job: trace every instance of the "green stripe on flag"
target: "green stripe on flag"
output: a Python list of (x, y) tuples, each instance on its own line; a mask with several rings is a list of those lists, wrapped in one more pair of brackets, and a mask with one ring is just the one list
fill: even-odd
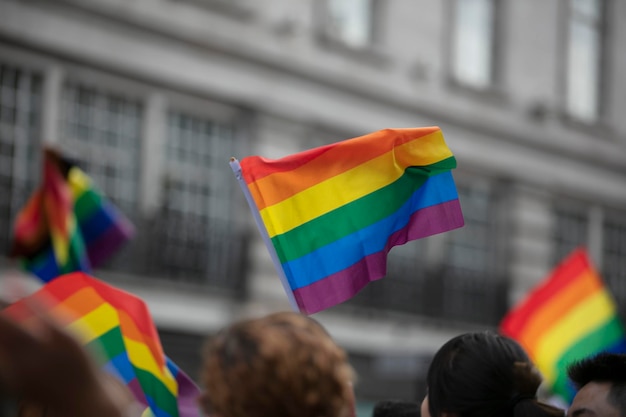
[(99, 365), (104, 365), (117, 356), (126, 351), (121, 330), (118, 326), (113, 328), (96, 339), (93, 340), (86, 345), (86, 349), (94, 353), (96, 359)]
[(80, 195), (78, 199), (74, 203), (74, 212), (79, 223), (87, 218), (102, 205), (102, 197), (96, 192), (92, 189), (88, 189)]
[(178, 417), (178, 404), (176, 396), (170, 392), (164, 384), (151, 373), (145, 370), (139, 368), (133, 365), (138, 380), (144, 393), (152, 398), (155, 402), (157, 407), (174, 417)]
[(451, 157), (425, 167), (409, 167), (400, 178), (387, 186), (299, 226), (287, 232), (272, 238), (272, 242), (276, 250), (281, 263), (297, 259), (317, 249), (342, 238), (379, 221), (389, 216), (398, 210), (411, 196), (414, 192), (420, 188), (429, 177), (448, 171), (456, 167), (455, 157)]
[(553, 385), (553, 391), (567, 398), (569, 394), (567, 387), (568, 376), (566, 371), (568, 366), (576, 361), (600, 352), (612, 346), (624, 337), (624, 333), (623, 328), (618, 318), (613, 317), (610, 321), (580, 339), (560, 357), (558, 361), (555, 365), (557, 378)]

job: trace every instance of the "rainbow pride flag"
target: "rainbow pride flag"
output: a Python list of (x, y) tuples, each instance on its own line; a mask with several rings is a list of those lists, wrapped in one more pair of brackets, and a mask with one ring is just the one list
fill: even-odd
[(456, 165), (456, 160), (446, 145), (441, 130), (437, 127), (406, 129), (386, 129), (363, 136), (317, 148), (276, 160), (270, 160), (257, 156), (245, 157), (240, 164), (235, 160), (231, 163), (247, 197), (294, 308), (310, 315), (349, 299), (371, 281), (385, 277), (387, 254), (391, 247), (463, 226), (463, 217), (451, 171)]
[(619, 320), (615, 304), (609, 292), (605, 287), (599, 275), (595, 270), (585, 250), (581, 248), (576, 250), (568, 257), (518, 305), (511, 310), (501, 322), (500, 329), (502, 333), (518, 341), (525, 349), (555, 393), (570, 401), (575, 393), (574, 388), (568, 380), (566, 372), (567, 366), (577, 360), (602, 352), (626, 352), (626, 340), (624, 330)]
[(44, 154), (44, 167), (43, 184), (33, 195), (18, 215), (15, 222), (12, 256), (23, 258), (25, 268), (46, 282), (62, 274), (74, 271), (88, 271), (104, 262), (135, 234), (133, 226), (115, 207), (98, 192), (87, 175), (70, 161), (51, 149), (45, 149)]
[(104, 283), (82, 272), (75, 272), (61, 276), (45, 285), (36, 293), (6, 308), (3, 313), (23, 323), (29, 320), (33, 313), (28, 304), (42, 306), (48, 314), (66, 323), (68, 330), (77, 336), (103, 368), (126, 384), (138, 402), (147, 407), (146, 415), (158, 417), (200, 417), (195, 401), (200, 392), (186, 374), (164, 355), (158, 334), (146, 305), (140, 298)]

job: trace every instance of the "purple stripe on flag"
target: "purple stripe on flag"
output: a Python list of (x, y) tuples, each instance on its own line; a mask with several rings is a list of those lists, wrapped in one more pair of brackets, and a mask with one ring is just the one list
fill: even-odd
[(358, 262), (347, 268), (309, 285), (292, 291), (301, 311), (307, 314), (312, 314), (347, 300), (352, 297), (371, 281), (379, 279), (386, 275), (386, 263), (388, 251), (394, 246), (400, 245), (412, 240), (418, 239), (461, 227), (464, 223), (459, 199), (424, 208), (412, 214), (408, 226), (390, 235), (384, 250), (378, 252), (365, 257)]
[(127, 386), (135, 399), (142, 404), (146, 406), (149, 406), (148, 401), (140, 384), (137, 378), (133, 378), (127, 385)]
[(116, 222), (112, 224), (109, 228), (96, 239), (90, 242), (87, 246), (87, 253), (93, 267), (96, 267), (108, 260), (111, 255), (116, 252), (121, 245), (129, 240), (134, 234), (134, 229), (132, 225), (124, 219), (116, 219)]
[(178, 408), (180, 417), (201, 417), (200, 408), (199, 410), (198, 401), (199, 391), (197, 387), (184, 372), (179, 372), (176, 376), (176, 381), (178, 385)]

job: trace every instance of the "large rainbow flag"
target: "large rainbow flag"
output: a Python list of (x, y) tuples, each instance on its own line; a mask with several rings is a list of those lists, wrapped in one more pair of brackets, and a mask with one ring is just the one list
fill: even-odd
[(104, 283), (82, 272), (73, 272), (59, 277), (49, 282), (34, 294), (6, 308), (3, 313), (21, 322), (27, 322), (32, 316), (32, 310), (28, 305), (40, 305), (46, 313), (66, 323), (68, 330), (77, 336), (103, 368), (125, 383), (138, 401), (147, 407), (146, 416), (165, 417), (200, 417), (195, 401), (200, 391), (186, 374), (164, 355), (158, 334), (146, 305), (140, 298)]
[(281, 276), (293, 306), (308, 314), (317, 312), (351, 298), (369, 282), (385, 276), (387, 254), (391, 247), (463, 226), (463, 217), (451, 171), (456, 165), (456, 160), (446, 144), (441, 131), (438, 127), (403, 129), (388, 129), (274, 160), (253, 156), (242, 159), (240, 165), (235, 159), (231, 164), (242, 185)]
[(576, 250), (568, 257), (518, 305), (507, 314), (499, 326), (502, 333), (518, 341), (525, 349), (555, 393), (570, 402), (575, 392), (574, 388), (568, 380), (566, 372), (567, 366), (577, 360), (602, 352), (626, 352), (626, 342), (624, 330), (618, 317), (615, 303), (592, 264), (586, 251), (582, 248)]
[(134, 235), (134, 229), (131, 223), (106, 199), (98, 192), (87, 175), (73, 163), (52, 149), (46, 149), (44, 153), (43, 170), (43, 184), (32, 196), (17, 216), (14, 227), (14, 238), (11, 256), (23, 258), (25, 268), (46, 282), (62, 274), (74, 271), (90, 271), (92, 267), (98, 267)]

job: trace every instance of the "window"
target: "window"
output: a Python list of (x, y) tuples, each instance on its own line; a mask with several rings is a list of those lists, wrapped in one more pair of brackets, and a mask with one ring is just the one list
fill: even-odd
[[(64, 88), (63, 95), (62, 132), (60, 142), (65, 154), (76, 159), (78, 164), (93, 181), (96, 187), (109, 199), (134, 223), (138, 231), (143, 229), (138, 211), (140, 160), (143, 111), (141, 103), (118, 94), (114, 94), (70, 82)], [(134, 271), (142, 262), (137, 253), (142, 235), (138, 234), (110, 262), (107, 266), (112, 269)]]
[(507, 280), (498, 274), (498, 269), (505, 261), (501, 255), (502, 248), (498, 245), (498, 231), (496, 223), (497, 201), (493, 192), (486, 184), (477, 183), (470, 185), (459, 185), (458, 190), (465, 221), (465, 227), (449, 232), (443, 271), (439, 279), (442, 287), (441, 310), (440, 314), (447, 319), (496, 324), (506, 310)]
[(137, 209), (139, 182), (141, 142), (142, 108), (140, 102), (118, 95), (101, 92), (95, 89), (73, 84), (67, 84), (64, 91), (64, 131), (62, 135), (61, 143), (67, 154), (76, 158), (79, 165), (93, 180), (96, 186), (128, 216), (132, 216)]
[(564, 259), (575, 249), (580, 246), (587, 246), (588, 242), (589, 223), (588, 210), (582, 207), (571, 204), (557, 206), (555, 209), (554, 241), (554, 251), (553, 264), (556, 265)]
[(491, 224), (490, 220), (491, 198), (488, 190), (475, 187), (459, 186), (459, 196), (464, 214), (465, 224), (463, 228), (450, 232), (452, 239), (449, 246), (448, 259), (450, 265), (457, 269), (477, 274), (484, 274), (488, 272), (491, 259)]
[(39, 183), (40, 167), (40, 151), (41, 94), (42, 80), (41, 75), (0, 62), (0, 251), (5, 254), (9, 251), (12, 239), (13, 222), (16, 216)]
[(349, 46), (357, 48), (365, 48), (371, 45), (374, 39), (374, 0), (327, 0), (326, 21), (326, 27), (328, 36)]
[(241, 229), (235, 221), (233, 198), (234, 193), (239, 191), (231, 171), (228, 167), (228, 160), (234, 153), (234, 128), (231, 124), (218, 122), (205, 118), (193, 116), (172, 110), (167, 117), (167, 136), (165, 145), (164, 176), (162, 183), (162, 198), (161, 211), (155, 225), (156, 237), (152, 240), (157, 242), (155, 264), (158, 272), (177, 280), (200, 284), (209, 284), (233, 290), (240, 289), (243, 271), (244, 240)]
[(602, 44), (603, 4), (602, 0), (571, 0), (568, 34), (566, 95), (566, 110), (568, 114), (578, 120), (590, 123), (595, 121), (599, 115), (602, 62)]
[(452, 78), (461, 84), (475, 88), (486, 88), (493, 84), (494, 80), (495, 22), (496, 5), (494, 0), (455, 0), (452, 60)]
[(614, 213), (607, 214), (603, 229), (603, 250), (604, 254), (603, 261), (603, 272), (604, 278), (611, 289), (620, 307), (622, 316), (626, 316), (626, 211), (620, 214)]

